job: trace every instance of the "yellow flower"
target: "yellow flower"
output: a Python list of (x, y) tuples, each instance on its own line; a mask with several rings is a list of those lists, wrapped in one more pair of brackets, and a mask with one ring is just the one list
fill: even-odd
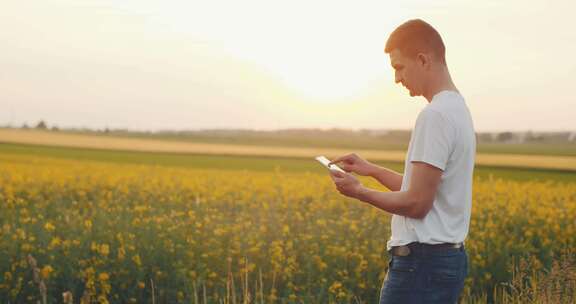
[(110, 278), (109, 277), (108, 273), (103, 272), (105, 273), (100, 273), (98, 277), (100, 281), (106, 281)]
[(197, 275), (196, 271), (189, 271), (189, 274), (191, 278), (195, 279), (197, 276)]
[(143, 289), (145, 288), (145, 283), (140, 281), (138, 283), (138, 288)]
[(118, 250), (117, 258), (120, 260), (124, 260), (126, 252), (125, 251), (124, 247), (120, 247)]
[(21, 245), (21, 249), (24, 251), (31, 251), (33, 249), (32, 245), (28, 243), (25, 243)]
[(41, 270), (41, 274), (43, 278), (47, 279), (53, 271), (53, 268), (49, 265), (45, 265)]
[(104, 295), (100, 295), (99, 297), (98, 295), (98, 303), (101, 304), (109, 304), (109, 302), (105, 296)]
[(60, 238), (58, 237), (54, 237), (51, 241), (49, 245), (49, 247), (56, 247), (60, 245), (62, 243)]
[(108, 255), (110, 251), (109, 245), (107, 244), (102, 244), (100, 247), (99, 253), (103, 255), (104, 256), (108, 256)]
[(134, 255), (132, 258), (132, 259), (137, 266), (141, 266), (141, 260), (139, 256), (140, 255)]
[(329, 291), (332, 293), (338, 293), (338, 290), (341, 289), (342, 285), (340, 282), (336, 281), (329, 287)]
[(44, 227), (47, 231), (51, 232), (55, 230), (56, 227), (50, 222), (47, 222)]

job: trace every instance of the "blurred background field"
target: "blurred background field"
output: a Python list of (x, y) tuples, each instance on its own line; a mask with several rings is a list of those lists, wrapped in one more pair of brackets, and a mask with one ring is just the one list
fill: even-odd
[[(373, 161), (403, 162), (406, 151), (406, 146), (410, 139), (410, 132), (398, 131), (375, 135), (366, 131), (362, 132), (346, 130), (325, 131), (319, 130), (292, 130), (260, 132), (233, 130), (215, 132), (191, 132), (169, 137), (163, 134), (179, 134), (174, 132), (156, 132), (152, 133), (138, 132), (96, 132), (92, 131), (74, 132), (67, 130), (63, 132), (55, 130), (49, 131), (39, 128), (34, 130), (6, 128), (0, 130), (0, 138), (2, 142), (12, 143), (124, 151), (164, 152), (186, 154), (299, 158), (309, 159), (317, 155), (325, 155), (332, 158), (353, 151)], [(572, 157), (576, 146), (571, 132), (560, 132), (536, 135), (501, 133), (496, 136), (481, 134), (477, 135), (479, 152), (476, 156), (476, 164), (486, 166), (571, 171), (576, 171), (576, 157)], [(355, 142), (359, 147), (352, 147)]]
[[(78, 300), (97, 303), (149, 303), (153, 300), (159, 303), (375, 303), (388, 261), (384, 246), (389, 236), (389, 215), (368, 205), (338, 195), (324, 169), (312, 159), (300, 157), (266, 157), (262, 156), (145, 152), (2, 143), (0, 147), (1, 212), (0, 261), (0, 301), (14, 303), (42, 300), (42, 292), (34, 282), (27, 258), (29, 254), (36, 258), (49, 303), (62, 303), (62, 293), (68, 291)], [(574, 299), (576, 231), (576, 174), (570, 170), (477, 166), (475, 170), (473, 211), (469, 237), (466, 243), (471, 266), (462, 303), (543, 303), (569, 303)], [(404, 165), (396, 160), (377, 163), (401, 172)], [(387, 191), (370, 178), (361, 179), (371, 187)], [(565, 148), (567, 156), (573, 151)]]

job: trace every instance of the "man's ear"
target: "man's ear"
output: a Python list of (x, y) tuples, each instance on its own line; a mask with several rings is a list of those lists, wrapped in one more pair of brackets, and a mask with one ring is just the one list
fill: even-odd
[(418, 53), (416, 59), (419, 65), (425, 69), (429, 69), (431, 63), (431, 59), (429, 55), (424, 53)]

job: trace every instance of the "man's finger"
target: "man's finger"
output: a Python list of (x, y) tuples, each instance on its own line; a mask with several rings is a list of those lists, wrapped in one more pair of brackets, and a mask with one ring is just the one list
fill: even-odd
[(336, 170), (330, 169), (330, 171), (331, 175), (336, 177), (341, 178), (345, 177), (345, 174), (341, 172)]
[(328, 166), (330, 166), (337, 163), (341, 161), (341, 157), (340, 157), (338, 158), (337, 158), (333, 160), (328, 163)]
[(345, 155), (340, 157), (339, 157), (331, 161), (328, 165), (330, 166), (330, 165), (338, 163), (346, 160), (350, 155)]
[(336, 183), (340, 178), (341, 180), (341, 176), (338, 176), (337, 173), (340, 173), (334, 170), (329, 170), (330, 172), (330, 176), (334, 183), (335, 182)]

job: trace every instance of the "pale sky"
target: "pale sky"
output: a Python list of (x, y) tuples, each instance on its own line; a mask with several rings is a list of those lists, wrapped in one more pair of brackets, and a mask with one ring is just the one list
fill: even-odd
[(404, 88), (394, 83), (388, 56), (383, 50), (387, 36), (397, 26), (408, 19), (421, 18), (434, 26), (441, 34), (446, 45), (448, 66), (471, 111), (477, 131), (565, 130), (576, 131), (576, 24), (574, 1), (490, 0), (484, 1), (428, 0), (392, 1), (243, 0), (239, 1), (63, 0), (3, 1), (0, 19), (0, 124), (35, 124), (40, 118), (62, 127), (127, 128), (142, 130), (228, 128), (274, 129), (287, 128), (340, 128), (411, 129), (418, 113), (427, 103), (423, 97), (411, 98)]

